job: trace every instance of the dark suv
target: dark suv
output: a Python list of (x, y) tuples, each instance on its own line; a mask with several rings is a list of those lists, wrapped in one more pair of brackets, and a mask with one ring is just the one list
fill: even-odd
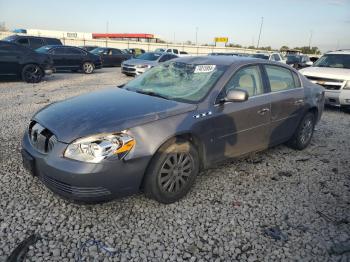
[(46, 45), (62, 45), (62, 43), (59, 39), (46, 37), (27, 36), (17, 35), (12, 35), (2, 39), (5, 41), (13, 42), (30, 48), (32, 49), (36, 49)]
[(96, 69), (102, 68), (102, 60), (100, 56), (93, 54), (82, 49), (77, 47), (71, 46), (61, 46), (59, 45), (55, 46), (51, 45), (49, 46), (44, 46), (36, 50), (36, 52), (41, 53), (48, 54), (53, 60), (55, 69), (58, 71), (73, 71), (73, 72), (81, 70), (87, 74), (91, 74)]
[(5, 41), (0, 41), (0, 77), (7, 76), (14, 76), (21, 77), (25, 81), (29, 83), (39, 83), (45, 74), (51, 74), (53, 71), (53, 61), (48, 55), (36, 53), (36, 52), (26, 47), (13, 43)]

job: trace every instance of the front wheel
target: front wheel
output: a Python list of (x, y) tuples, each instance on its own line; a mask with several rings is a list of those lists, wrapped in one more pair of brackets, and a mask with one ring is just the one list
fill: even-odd
[(307, 112), (301, 121), (292, 138), (288, 141), (288, 145), (293, 148), (298, 150), (302, 150), (306, 148), (309, 144), (312, 138), (315, 124), (315, 114), (311, 112)]
[(25, 82), (30, 83), (39, 83), (42, 79), (44, 75), (43, 71), (42, 70), (38, 65), (32, 64), (27, 64), (29, 65), (25, 65), (22, 70), (22, 78)]
[(167, 204), (175, 202), (185, 196), (189, 191), (194, 183), (199, 170), (199, 157), (197, 151), (190, 142), (176, 142), (165, 148), (161, 148), (156, 154), (152, 160), (150, 165), (146, 173), (144, 184), (144, 189), (146, 196), (154, 199), (159, 202)]
[(90, 62), (85, 62), (82, 67), (83, 71), (85, 74), (89, 74), (93, 73), (94, 69), (94, 64)]

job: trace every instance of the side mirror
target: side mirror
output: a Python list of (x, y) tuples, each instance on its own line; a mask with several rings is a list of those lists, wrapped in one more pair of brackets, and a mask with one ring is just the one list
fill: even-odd
[(249, 96), (248, 92), (244, 90), (240, 89), (232, 89), (228, 91), (225, 98), (224, 99), (225, 102), (243, 102), (248, 100)]

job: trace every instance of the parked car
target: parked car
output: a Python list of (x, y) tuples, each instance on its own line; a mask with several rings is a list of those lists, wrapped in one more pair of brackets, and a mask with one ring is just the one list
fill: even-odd
[(62, 43), (59, 39), (55, 38), (45, 37), (29, 36), (21, 35), (12, 35), (2, 39), (5, 41), (13, 42), (30, 48), (34, 50), (35, 49), (39, 48), (46, 45), (62, 45)]
[(286, 61), (282, 56), (281, 54), (277, 53), (257, 53), (255, 54), (251, 54), (250, 56), (254, 58), (257, 58), (266, 60), (279, 62), (284, 63), (286, 63)]
[(287, 58), (286, 63), (291, 66), (295, 68), (296, 69), (300, 69), (314, 65), (313, 64), (312, 60), (311, 62), (309, 56), (305, 55), (287, 55), (286, 58)]
[(125, 52), (134, 56), (137, 56), (142, 54), (145, 53), (145, 50), (138, 48), (127, 48), (129, 49), (124, 49)]
[(159, 64), (178, 57), (178, 56), (171, 54), (165, 53), (150, 52), (137, 56), (138, 57), (123, 62), (121, 66), (122, 68), (122, 73), (126, 75), (133, 76), (139, 75), (143, 73), (149, 69)]
[(346, 108), (350, 108), (350, 50), (341, 50), (330, 52), (325, 54), (314, 63), (312, 67), (305, 68), (299, 71), (309, 79), (309, 80), (322, 86), (326, 89), (325, 96), (326, 98), (325, 103), (332, 106), (342, 107)]
[[(159, 48), (155, 50), (155, 52), (162, 53), (169, 53), (174, 54), (178, 56), (181, 56), (181, 52), (177, 49), (170, 48), (166, 49), (162, 48)], [(183, 55), (186, 56), (186, 54)]]
[(207, 55), (212, 56), (247, 56), (246, 54), (233, 52), (224, 52), (226, 53), (220, 52), (214, 52)]
[(15, 43), (4, 41), (0, 41), (0, 76), (13, 76), (18, 77), (25, 81), (29, 83), (37, 83), (41, 81), (44, 76), (52, 74), (53, 70), (53, 62), (51, 58), (47, 55), (39, 54), (32, 50), (28, 48)]
[(113, 66), (121, 66), (122, 62), (129, 59), (133, 57), (133, 55), (127, 53), (122, 51), (122, 50), (115, 48), (104, 48), (100, 47), (91, 51), (91, 53), (97, 55), (101, 56), (103, 64), (104, 67)]
[(84, 46), (79, 46), (79, 48), (81, 48), (89, 52), (99, 47), (97, 46), (92, 46), (86, 45)]
[(123, 86), (97, 91), (56, 103), (42, 109), (33, 116), (23, 137), (22, 150), (24, 166), (54, 192), (67, 198), (89, 202), (106, 200), (140, 191), (162, 203), (171, 203), (185, 196), (194, 183), (199, 171), (226, 159), (265, 149), (287, 141), (290, 146), (299, 150), (306, 148), (311, 140), (315, 124), (319, 121), (323, 108), (323, 88), (312, 83), (292, 68), (286, 65), (263, 60), (234, 57), (211, 57), (205, 56), (174, 59), (151, 69)]
[(72, 46), (50, 45), (48, 46), (44, 46), (35, 50), (39, 53), (48, 54), (52, 58), (56, 71), (69, 71), (76, 72), (82, 70), (85, 74), (89, 74), (93, 73), (95, 69), (99, 69), (102, 68), (102, 61), (100, 56), (92, 54), (80, 48)]

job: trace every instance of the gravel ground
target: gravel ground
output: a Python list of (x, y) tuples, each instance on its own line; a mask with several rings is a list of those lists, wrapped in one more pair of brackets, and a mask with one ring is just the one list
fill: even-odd
[[(20, 242), (35, 232), (43, 238), (30, 247), (27, 257), (28, 261), (76, 261), (80, 258), (84, 261), (279, 261), (350, 261), (350, 120), (350, 114), (334, 110), (326, 110), (309, 147), (300, 153), (282, 145), (240, 160), (233, 160), (206, 171), (200, 175), (193, 189), (185, 199), (170, 205), (163, 205), (146, 198), (141, 194), (98, 205), (78, 205), (64, 200), (50, 192), (36, 178), (32, 178), (22, 167), (20, 153), (21, 137), (33, 114), (47, 104), (94, 90), (123, 83), (131, 79), (122, 75), (119, 68), (101, 69), (93, 75), (71, 74), (55, 74), (42, 83), (33, 85), (15, 81), (9, 82), (0, 82), (0, 104), (1, 112), (0, 137), (0, 261), (3, 261)], [(107, 247), (112, 247), (118, 252), (110, 254), (97, 245), (82, 249), (82, 244), (91, 239), (102, 241)]]

